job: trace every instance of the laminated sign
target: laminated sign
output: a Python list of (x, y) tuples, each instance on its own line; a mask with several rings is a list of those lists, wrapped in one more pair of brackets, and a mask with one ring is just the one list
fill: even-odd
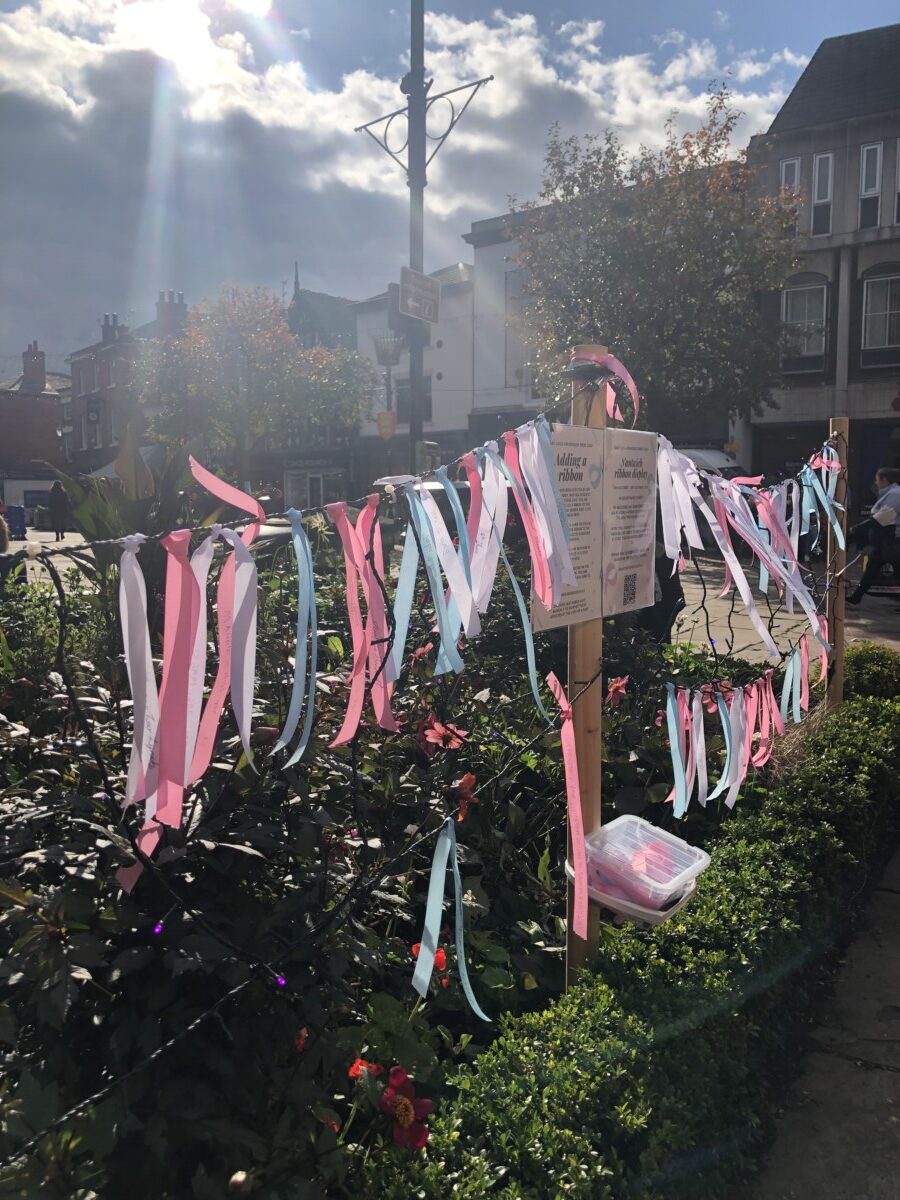
[(656, 491), (656, 434), (621, 430), (598, 430), (581, 426), (555, 425), (553, 431), (553, 447), (558, 487), (569, 519), (569, 550), (576, 578), (576, 586), (563, 586), (560, 602), (549, 611), (532, 593), (532, 624), (536, 633), (653, 605), (654, 601), (654, 562)]

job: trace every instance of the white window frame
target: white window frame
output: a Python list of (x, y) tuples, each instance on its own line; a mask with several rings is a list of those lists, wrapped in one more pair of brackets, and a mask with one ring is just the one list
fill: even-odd
[[(810, 224), (811, 236), (830, 236), (832, 228), (834, 179), (834, 152), (829, 152), (814, 155), (812, 185), (810, 199)], [(829, 207), (828, 231), (819, 234), (813, 233), (815, 222), (815, 215), (817, 207), (827, 203)], [(828, 194), (824, 197), (818, 196), (819, 188), (820, 166), (826, 159), (828, 163)]]
[(789, 186), (785, 181), (785, 168), (790, 165), (794, 166), (796, 170), (796, 183), (789, 189), (794, 193), (799, 192), (800, 186), (800, 165), (801, 161), (799, 156), (780, 160), (780, 186), (782, 191), (787, 190)]
[[(880, 194), (881, 188), (883, 157), (883, 142), (863, 144), (860, 150), (860, 193), (861, 198)], [(866, 153), (870, 150), (877, 150), (877, 164), (876, 183), (873, 188), (865, 189), (865, 173)]]
[[(900, 304), (896, 310), (886, 309), (885, 313), (888, 318), (886, 325), (886, 340), (884, 345), (874, 346), (867, 345), (868, 322), (871, 315), (869, 311), (869, 289), (872, 284), (887, 283), (897, 281), (900, 292), (900, 274), (895, 275), (882, 275), (864, 280), (863, 309), (862, 349), (871, 351), (900, 349)], [(893, 342), (887, 341), (887, 331), (890, 326), (890, 315), (892, 311), (897, 313), (897, 341)]]
[[(814, 351), (805, 350), (785, 357), (812, 358), (824, 357), (827, 344), (827, 331), (828, 309), (827, 283), (816, 283), (812, 284), (801, 284), (785, 287), (782, 291), (781, 313), (783, 326), (797, 329), (813, 324), (809, 322), (801, 323), (796, 322), (792, 323), (787, 320), (788, 297), (790, 293), (818, 291), (822, 291), (822, 311), (821, 334), (822, 344), (821, 348)], [(804, 341), (810, 335), (802, 334)]]
[[(862, 230), (862, 203), (864, 199), (875, 198), (879, 200), (875, 224), (866, 226), (865, 228), (877, 228), (880, 224), (880, 200), (883, 164), (883, 142), (863, 144), (860, 148), (860, 171), (858, 221), (858, 228)], [(874, 187), (866, 189), (865, 184), (865, 173), (867, 152), (874, 149), (877, 153), (876, 183)]]

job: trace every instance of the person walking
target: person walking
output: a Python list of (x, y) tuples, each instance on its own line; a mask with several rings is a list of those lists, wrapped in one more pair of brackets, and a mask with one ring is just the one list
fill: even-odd
[(900, 532), (900, 468), (881, 467), (876, 473), (874, 484), (879, 496), (871, 510), (870, 517), (854, 528), (853, 533), (857, 539), (857, 545), (869, 551), (866, 565), (859, 583), (853, 593), (846, 597), (846, 603), (856, 606), (878, 578), (886, 560), (896, 561), (896, 554)]
[(50, 489), (48, 503), (56, 542), (63, 540), (68, 521), (69, 503), (67, 495), (60, 480), (55, 480)]

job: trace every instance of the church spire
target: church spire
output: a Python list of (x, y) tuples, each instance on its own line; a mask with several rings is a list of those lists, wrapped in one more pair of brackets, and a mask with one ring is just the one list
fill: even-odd
[(298, 300), (300, 288), (299, 279), (299, 274), (298, 261), (295, 259), (294, 287), (293, 296), (294, 300)]
[(294, 289), (292, 298), (288, 306), (287, 314), (288, 324), (291, 331), (294, 335), (299, 337), (301, 320), (301, 299), (299, 277), (299, 269), (298, 262), (295, 260), (294, 285)]

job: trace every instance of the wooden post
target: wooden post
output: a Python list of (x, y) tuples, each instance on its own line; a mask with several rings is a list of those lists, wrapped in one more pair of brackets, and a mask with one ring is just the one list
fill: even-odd
[[(827, 606), (829, 638), (832, 644), (832, 662), (827, 688), (827, 703), (829, 708), (838, 707), (843, 701), (844, 680), (845, 606), (846, 580), (844, 574), (847, 559), (846, 550), (841, 550), (837, 544), (834, 532), (829, 523), (827, 546)], [(838, 504), (846, 506), (849, 432), (849, 419), (845, 417), (835, 417), (830, 420), (829, 436), (838, 452), (842, 468), (836, 487), (835, 499)], [(847, 521), (846, 507), (837, 510), (837, 514), (846, 539)]]
[[(572, 711), (578, 761), (582, 816), (585, 836), (599, 827), (601, 812), (602, 732), (602, 708), (603, 696), (601, 679), (597, 678), (593, 684), (580, 698)], [(596, 672), (602, 659), (603, 622), (598, 619), (570, 626), (568, 657), (568, 692), (570, 700)], [(571, 880), (568, 885), (567, 904), (566, 985), (574, 983), (577, 971), (596, 955), (599, 944), (600, 912), (596, 905), (589, 905), (588, 937), (586, 942), (573, 934), (574, 890)], [(573, 384), (572, 424), (601, 429), (606, 427), (605, 389), (602, 383), (593, 395), (576, 380)], [(608, 353), (607, 346), (591, 346), (600, 355)], [(569, 860), (573, 860), (569, 835)]]

